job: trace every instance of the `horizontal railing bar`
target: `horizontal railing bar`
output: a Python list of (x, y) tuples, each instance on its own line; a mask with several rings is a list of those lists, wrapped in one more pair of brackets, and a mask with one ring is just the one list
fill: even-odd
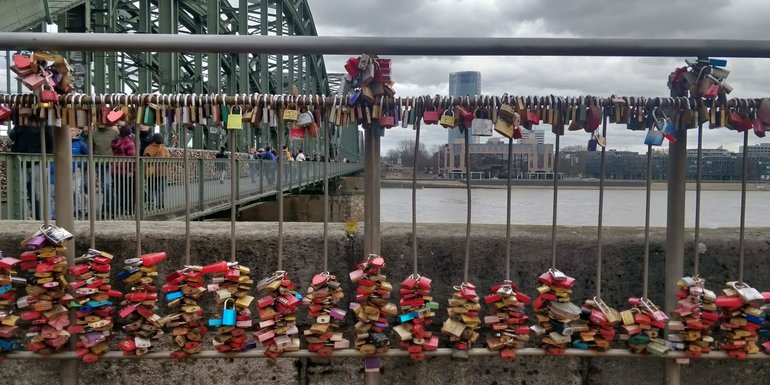
[[(64, 106), (76, 99), (78, 103), (88, 107), (92, 104), (120, 104), (143, 105), (151, 103), (163, 106), (178, 107), (185, 105), (203, 106), (210, 103), (233, 105), (257, 105), (266, 101), (274, 105), (278, 103), (289, 102), (287, 95), (260, 94), (254, 93), (235, 96), (229, 96), (222, 94), (114, 94), (91, 95), (79, 94), (59, 95), (58, 105)], [(654, 97), (632, 96), (617, 96), (609, 97), (593, 96), (598, 104), (611, 107), (614, 99), (638, 100), (642, 107), (678, 107), (693, 103), (704, 103), (702, 98), (677, 97), (673, 98), (666, 96)], [(581, 99), (586, 100), (592, 97), (587, 95), (562, 97), (557, 95), (518, 95), (510, 92), (511, 101), (516, 96), (527, 99), (532, 98), (532, 102), (526, 100), (524, 105), (554, 108), (576, 107), (581, 104)], [(329, 107), (346, 99), (342, 96), (300, 95), (291, 101), (299, 106), (316, 106), (325, 105)], [(36, 95), (31, 93), (17, 94), (0, 94), (0, 102), (10, 106), (36, 104)], [(440, 95), (430, 96), (429, 105), (439, 107), (458, 106), (465, 102), (463, 97)], [(728, 107), (757, 107), (763, 98), (731, 98), (725, 100)], [(498, 103), (493, 99), (501, 97), (496, 95), (480, 95), (477, 103), (476, 98), (470, 96), (468, 103), (472, 106), (478, 105), (492, 107)], [(394, 105), (422, 105), (424, 96), (411, 96), (407, 97), (394, 97)], [(707, 107), (722, 107), (726, 104), (720, 98), (706, 103)]]
[[(657, 358), (669, 359), (688, 358), (684, 352), (670, 352), (664, 355), (637, 354), (625, 349), (611, 349), (605, 353), (591, 350), (574, 349), (565, 349), (564, 356), (586, 358)], [(197, 354), (189, 355), (189, 358), (221, 359), (240, 358), (269, 358), (264, 354), (264, 350), (255, 349), (236, 353), (224, 353), (213, 350), (202, 351)], [(15, 352), (5, 355), (6, 359), (25, 360), (41, 359), (46, 360), (64, 360), (77, 358), (76, 352), (66, 352), (45, 356), (32, 352)], [(151, 352), (141, 356), (132, 355), (128, 356), (119, 351), (110, 351), (100, 357), (104, 359), (171, 359), (171, 351), (163, 351)], [(331, 358), (365, 358), (357, 349), (341, 349), (333, 352)], [(316, 353), (305, 350), (283, 353), (279, 358), (324, 358)], [(537, 348), (525, 348), (515, 350), (517, 356), (546, 356), (550, 355), (546, 350)], [(468, 351), (469, 355), (485, 357), (499, 355), (499, 352), (481, 348), (473, 348)], [(441, 348), (434, 351), (428, 351), (424, 352), (426, 356), (440, 357), (451, 356), (454, 349), (446, 348)], [(700, 359), (731, 359), (727, 352), (713, 351), (702, 355)], [(378, 355), (382, 357), (409, 357), (409, 351), (391, 348), (386, 354)], [(770, 355), (760, 353), (745, 356), (750, 360), (761, 360), (770, 359)]]
[(355, 37), (333, 36), (269, 36), (144, 34), (65, 33), (61, 34), (5, 32), (0, 34), (0, 49), (10, 50), (33, 49), (65, 51), (183, 52), (188, 53), (254, 53), (277, 54), (357, 54), (364, 52), (383, 55), (442, 56), (609, 56), (656, 57), (707, 56), (770, 58), (770, 40), (688, 39), (598, 38), (442, 37)]

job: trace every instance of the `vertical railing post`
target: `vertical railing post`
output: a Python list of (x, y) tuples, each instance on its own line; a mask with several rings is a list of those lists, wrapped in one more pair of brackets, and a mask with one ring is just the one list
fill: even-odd
[[(72, 161), (71, 136), (68, 127), (52, 127), (53, 132), (54, 156), (54, 187), (56, 224), (74, 234), (74, 219), (72, 185)], [(78, 361), (74, 359), (61, 360), (60, 367), (60, 379), (62, 385), (78, 385)], [(75, 243), (73, 239), (66, 243), (67, 250), (66, 255), (69, 265), (74, 264), (75, 252)], [(41, 206), (50, 198), (41, 195)], [(70, 314), (71, 321), (75, 314)]]
[(198, 159), (198, 210), (202, 212), (204, 210), (205, 198), (205, 164), (204, 159)]
[(21, 176), (22, 169), (21, 164), (21, 158), (18, 156), (12, 156), (6, 155), (6, 173), (7, 189), (6, 191), (7, 219), (22, 219), (21, 212), (22, 205), (26, 204), (26, 197), (23, 193), (22, 189)]
[[(678, 130), (675, 135), (676, 141), (669, 145), (668, 199), (665, 253), (665, 300), (664, 307), (667, 314), (675, 309), (676, 305), (678, 288), (677, 283), (684, 273), (684, 232), (686, 179), (688, 168), (686, 146), (687, 130)], [(681, 380), (681, 368), (673, 359), (666, 359), (665, 364), (665, 377), (667, 385), (679, 385)]]

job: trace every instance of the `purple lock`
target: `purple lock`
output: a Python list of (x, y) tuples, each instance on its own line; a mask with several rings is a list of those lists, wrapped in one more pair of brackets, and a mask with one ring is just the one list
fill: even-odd
[(344, 319), (346, 315), (346, 311), (338, 308), (333, 308), (332, 310), (331, 308), (329, 315), (333, 318), (337, 319), (338, 320), (344, 320)]
[(366, 357), (365, 360), (365, 371), (368, 372), (379, 372), (380, 364), (380, 358), (375, 356), (373, 357)]
[(386, 322), (376, 322), (375, 321), (374, 326), (381, 328), (387, 328), (389, 324)]
[(400, 122), (399, 120), (400, 118), (400, 112), (398, 106), (394, 105), (391, 109), (391, 113), (394, 118), (394, 126), (398, 126)]
[(43, 235), (39, 235), (34, 237), (27, 242), (27, 245), (28, 249), (33, 250), (37, 250), (41, 248), (46, 244), (47, 240), (47, 238)]
[(105, 335), (101, 332), (89, 332), (91, 333), (87, 333), (86, 337), (88, 341), (88, 343), (92, 346), (98, 344), (102, 342), (106, 339)]

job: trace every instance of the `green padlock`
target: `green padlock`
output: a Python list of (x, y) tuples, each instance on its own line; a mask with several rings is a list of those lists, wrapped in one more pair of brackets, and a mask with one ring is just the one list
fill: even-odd
[(220, 106), (220, 109), (221, 121), (226, 122), (228, 122), (228, 108), (226, 104), (222, 103)]
[(407, 124), (410, 125), (414, 125), (415, 123), (415, 118), (416, 114), (417, 106), (413, 106), (409, 111), (408, 115)]
[(153, 104), (149, 104), (145, 107), (144, 111), (143, 122), (146, 125), (150, 126), (154, 126), (156, 121), (156, 117), (155, 115), (157, 106)]

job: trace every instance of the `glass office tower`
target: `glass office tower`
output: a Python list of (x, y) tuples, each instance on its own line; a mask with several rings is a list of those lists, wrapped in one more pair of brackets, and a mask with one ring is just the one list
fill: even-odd
[[(463, 96), (468, 95), (472, 97), (481, 94), (481, 76), (480, 72), (474, 71), (465, 71), (461, 72), (449, 73), (449, 96)], [(448, 129), (448, 144), (452, 145), (456, 139), (464, 139), (464, 135), (458, 128)], [(471, 136), (471, 143), (479, 143), (480, 137)]]

